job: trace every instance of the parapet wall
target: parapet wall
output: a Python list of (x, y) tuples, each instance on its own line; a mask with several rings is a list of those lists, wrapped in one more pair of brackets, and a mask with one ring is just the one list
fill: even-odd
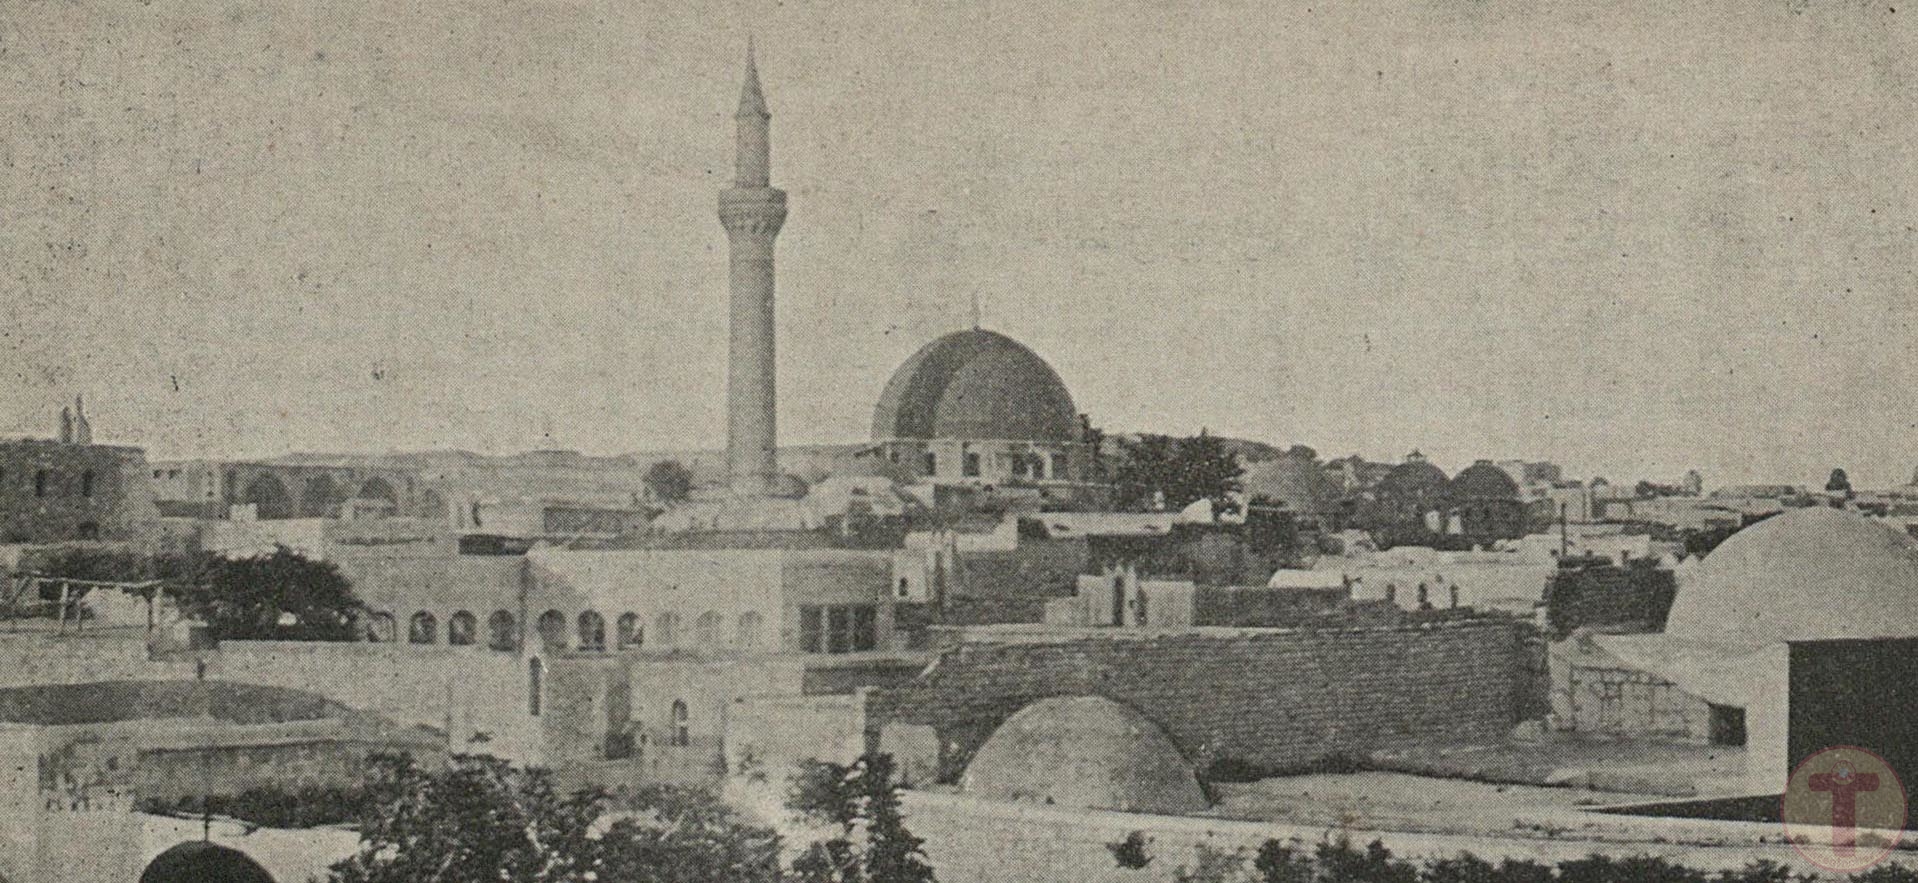
[(941, 779), (953, 780), (1000, 723), (1026, 704), (1055, 695), (1098, 695), (1132, 706), (1166, 730), (1191, 762), (1203, 769), (1215, 763), (1258, 771), (1296, 769), (1332, 758), (1415, 744), (1491, 742), (1503, 738), (1530, 701), (1523, 694), (1533, 688), (1519, 626), (1508, 621), (1478, 620), (1409, 626), (1338, 629), (1195, 629), (1161, 634), (1116, 630), (1048, 631), (971, 639), (942, 653), (937, 662), (911, 684), (876, 695), (874, 714), (881, 721), (932, 726), (939, 734)]

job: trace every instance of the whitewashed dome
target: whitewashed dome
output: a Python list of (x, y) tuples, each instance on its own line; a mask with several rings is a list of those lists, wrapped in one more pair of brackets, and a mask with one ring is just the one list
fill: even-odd
[(1678, 592), (1667, 622), (1666, 635), (1692, 640), (1744, 644), (1768, 643), (1782, 640), (1890, 637), (1918, 637), (1918, 541), (1887, 525), (1830, 507), (1792, 509), (1739, 531), (1708, 554)]

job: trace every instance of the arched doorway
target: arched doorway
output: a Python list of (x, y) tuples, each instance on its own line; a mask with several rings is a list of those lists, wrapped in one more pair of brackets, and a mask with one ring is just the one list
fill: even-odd
[(192, 841), (179, 844), (157, 855), (138, 878), (140, 883), (275, 883), (271, 875), (259, 864), (239, 850), (208, 842)]
[(398, 514), (399, 494), (392, 484), (380, 477), (375, 476), (363, 483), (355, 495), (354, 508), (356, 512), (388, 516)]
[(240, 502), (254, 506), (257, 519), (274, 520), (294, 517), (295, 512), (291, 495), (284, 483), (271, 474), (261, 474), (253, 478), (247, 485)]

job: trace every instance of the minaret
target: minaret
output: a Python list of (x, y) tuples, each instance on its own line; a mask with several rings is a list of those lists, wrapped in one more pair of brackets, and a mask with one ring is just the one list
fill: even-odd
[(769, 183), (770, 163), (769, 114), (759, 82), (752, 47), (749, 41), (744, 82), (736, 115), (736, 160), (733, 186), (719, 192), (718, 215), (730, 239), (730, 323), (728, 385), (728, 479), (733, 492), (743, 495), (762, 495), (773, 491), (777, 479), (774, 313), (774, 243), (786, 217), (786, 194)]

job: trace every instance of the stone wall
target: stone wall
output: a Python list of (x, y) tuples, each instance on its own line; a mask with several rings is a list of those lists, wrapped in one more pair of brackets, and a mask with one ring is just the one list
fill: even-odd
[(0, 629), (0, 688), (113, 681), (191, 679), (196, 672), (193, 660), (155, 661), (149, 659), (143, 631), (129, 630), (101, 631), (66, 637), (52, 637), (36, 624), (19, 625), (21, 631), (11, 635)]
[(1163, 728), (1201, 770), (1215, 763), (1268, 771), (1304, 767), (1329, 758), (1412, 744), (1490, 742), (1503, 738), (1516, 721), (1530, 677), (1519, 625), (1499, 620), (1474, 620), (1401, 627), (1301, 630), (1195, 629), (1172, 633), (1107, 630), (1057, 631), (973, 638), (947, 651), (914, 683), (878, 696), (881, 720), (934, 726), (941, 738), (941, 777), (951, 781), (1001, 722), (1026, 704), (1054, 695), (1099, 695), (1132, 706)]
[(447, 734), (452, 750), (487, 754), (534, 763), (544, 762), (543, 746), (536, 719), (529, 714), (527, 661), (516, 655), (490, 651), (483, 648), (372, 643), (226, 641), (212, 663), (207, 677), (242, 683), (287, 687), (314, 692), (352, 708), (384, 716), (402, 725), (427, 726)]

